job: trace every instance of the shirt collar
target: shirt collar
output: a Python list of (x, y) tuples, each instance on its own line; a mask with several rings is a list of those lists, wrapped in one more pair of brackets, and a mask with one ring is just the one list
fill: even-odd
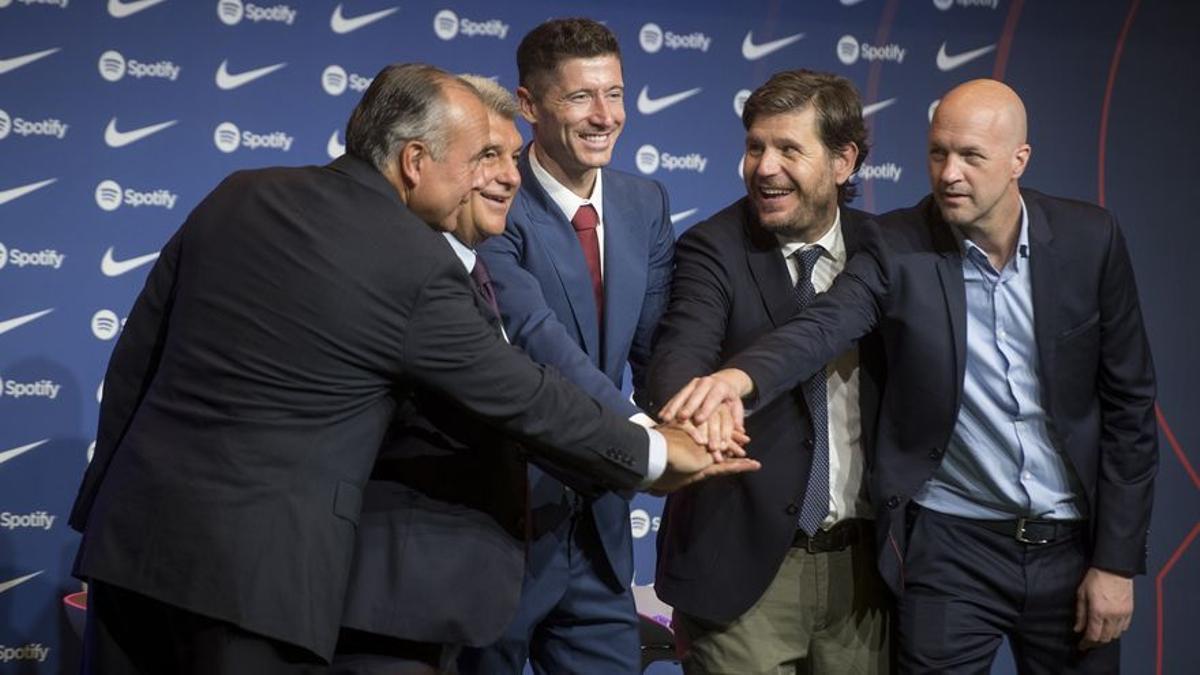
[(456, 253), (469, 275), (473, 270), (476, 262), (477, 254), (474, 249), (468, 247), (457, 239), (451, 232), (443, 232), (442, 234), (449, 243), (452, 249)]
[(586, 199), (580, 197), (563, 185), (542, 166), (538, 160), (535, 144), (531, 143), (528, 151), (531, 168), (537, 181), (563, 213), (568, 221), (572, 220), (579, 207), (585, 204), (591, 204), (596, 210), (599, 223), (603, 224), (603, 170), (597, 170), (595, 183), (590, 197)]
[(781, 250), (786, 260), (798, 251), (818, 246), (824, 249), (825, 253), (835, 261), (841, 261), (845, 258), (846, 252), (845, 243), (840, 224), (840, 207), (835, 212), (835, 218), (832, 226), (819, 240), (810, 243), (786, 240), (779, 238)]
[[(1014, 272), (1020, 273), (1022, 264), (1030, 257), (1029, 236), (1029, 225), (1028, 212), (1023, 197), (1019, 195), (1019, 199), (1021, 210), (1021, 219), (1017, 245), (1015, 252), (1008, 264), (1012, 266)], [(960, 228), (952, 225), (950, 229), (958, 243), (964, 256), (973, 256), (990, 265), (986, 252), (963, 234)]]

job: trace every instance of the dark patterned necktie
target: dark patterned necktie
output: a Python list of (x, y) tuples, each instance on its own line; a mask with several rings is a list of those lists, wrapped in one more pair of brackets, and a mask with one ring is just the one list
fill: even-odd
[[(829, 513), (829, 457), (827, 383), (824, 367), (801, 385), (812, 424), (812, 457), (809, 475), (798, 521), (799, 527), (810, 536), (816, 533)], [(816, 294), (812, 281), (812, 272), (824, 249), (815, 246), (794, 254), (800, 266), (797, 282), (793, 290), (795, 301), (801, 310), (811, 304)]]

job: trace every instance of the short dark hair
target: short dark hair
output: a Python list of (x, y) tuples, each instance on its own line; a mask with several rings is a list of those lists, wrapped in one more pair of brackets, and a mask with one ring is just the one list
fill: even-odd
[(524, 36), (517, 49), (517, 65), (520, 85), (535, 92), (537, 81), (543, 75), (554, 72), (561, 62), (573, 58), (588, 58), (614, 54), (620, 61), (620, 48), (616, 37), (612, 31), (599, 22), (585, 18), (561, 18), (547, 21), (537, 26)]
[(436, 159), (443, 151), (448, 140), (445, 119), (446, 110), (444, 88), (456, 85), (475, 90), (452, 74), (427, 64), (389, 64), (377, 74), (350, 116), (345, 133), (347, 153), (371, 163), (382, 172), (406, 143), (417, 139), (429, 145), (431, 155)]
[[(862, 115), (861, 99), (853, 84), (845, 78), (834, 74), (801, 69), (777, 72), (767, 82), (756, 89), (745, 102), (742, 117), (744, 127), (748, 130), (757, 118), (798, 111), (811, 104), (816, 114), (818, 134), (827, 152), (838, 152), (851, 143), (857, 145), (858, 155), (853, 171), (857, 173), (869, 153), (868, 135)], [(848, 180), (838, 190), (839, 204), (847, 204), (857, 195), (857, 187), (852, 180)]]

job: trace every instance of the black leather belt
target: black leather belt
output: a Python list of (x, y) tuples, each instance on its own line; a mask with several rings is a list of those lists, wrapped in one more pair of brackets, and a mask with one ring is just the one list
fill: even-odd
[(995, 532), (1012, 537), (1019, 542), (1032, 545), (1043, 545), (1072, 536), (1082, 530), (1086, 522), (1085, 520), (1038, 520), (1023, 518), (1013, 520), (973, 520), (979, 525)]
[(844, 550), (853, 544), (868, 538), (871, 532), (872, 524), (870, 520), (858, 518), (839, 521), (828, 530), (820, 530), (810, 537), (802, 530), (797, 529), (792, 543), (792, 547), (803, 548), (810, 553), (834, 552)]

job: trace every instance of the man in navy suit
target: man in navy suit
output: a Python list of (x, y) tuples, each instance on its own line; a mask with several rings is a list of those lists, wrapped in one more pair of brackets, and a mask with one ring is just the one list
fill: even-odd
[(1022, 673), (1116, 672), (1120, 667), (1118, 638), (1131, 624), (1134, 575), (1144, 572), (1157, 452), (1154, 373), (1128, 252), (1114, 217), (1100, 207), (1017, 188), (1030, 156), (1024, 106), (1013, 90), (991, 79), (962, 84), (942, 98), (930, 128), (928, 164), (933, 193), (916, 206), (883, 216), (874, 253), (854, 257), (831, 290), (796, 318), (725, 363), (728, 369), (694, 381), (667, 405), (663, 414), (691, 416), (731, 397), (754, 395), (756, 402), (770, 401), (873, 327), (883, 340), (887, 367), (869, 487), (877, 510), (877, 546), (881, 571), (898, 597), (899, 657), (902, 672), (972, 673), (986, 671), (1006, 636)]
[[(606, 169), (625, 120), (620, 50), (614, 34), (601, 24), (584, 18), (547, 21), (527, 34), (517, 50), (521, 112), (532, 126), (534, 139), (521, 158), (522, 186), (509, 216), (506, 232), (478, 249), (492, 274), (509, 338), (537, 362), (553, 366), (612, 412), (651, 423), (620, 391), (626, 363), (632, 365), (635, 393), (640, 389), (653, 332), (668, 299), (674, 240), (665, 190), (659, 183)], [(593, 498), (580, 495), (544, 471), (530, 469), (532, 536), (520, 609), (501, 640), (485, 650), (466, 650), (459, 664), (466, 673), (519, 672), (528, 657), (536, 672), (631, 673), (640, 669), (637, 618), (630, 588), (633, 564), (627, 495), (610, 491)]]

